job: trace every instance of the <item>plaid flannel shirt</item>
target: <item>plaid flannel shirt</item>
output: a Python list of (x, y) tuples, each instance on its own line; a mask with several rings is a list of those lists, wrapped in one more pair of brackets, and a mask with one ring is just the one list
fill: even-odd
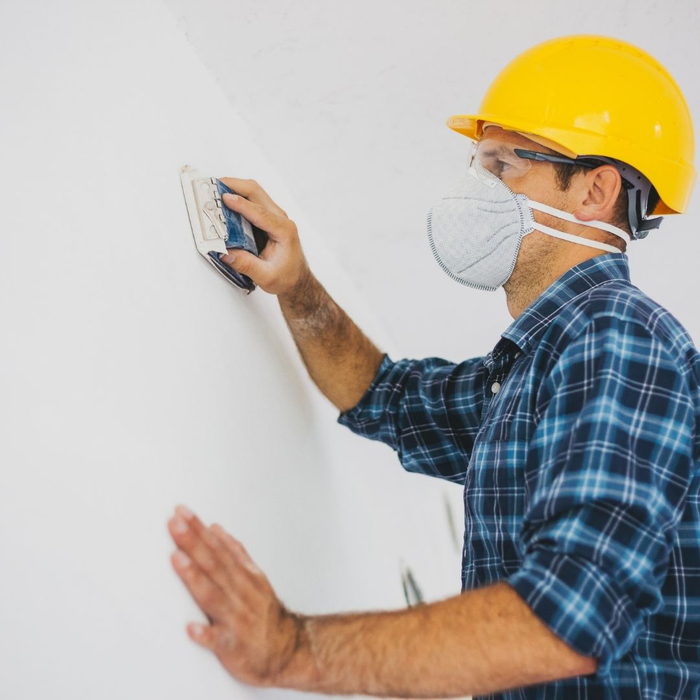
[(439, 358), (393, 360), (386, 354), (372, 382), (356, 406), (339, 416), (338, 421), (359, 435), (391, 445), (406, 470), (462, 484), (465, 513), (462, 591), (505, 580), (557, 636), (578, 652), (599, 660), (596, 673), (484, 696), (492, 698), (700, 698), (700, 354), (678, 319), (631, 283), (626, 253), (600, 254), (569, 269), (551, 285), (507, 328), (490, 354), (455, 363)]

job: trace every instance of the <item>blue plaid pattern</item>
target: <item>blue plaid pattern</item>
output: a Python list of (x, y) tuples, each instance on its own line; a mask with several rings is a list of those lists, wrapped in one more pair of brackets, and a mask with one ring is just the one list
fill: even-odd
[(579, 653), (598, 658), (597, 673), (484, 696), (491, 698), (700, 698), (700, 354), (678, 319), (631, 283), (626, 253), (600, 254), (566, 271), (510, 325), (489, 354), (455, 363), (439, 358), (393, 360), (386, 354), (372, 383), (357, 405), (337, 419), (359, 435), (391, 445), (407, 471), (442, 478), (463, 486), (465, 522), (462, 574), (462, 591), (506, 580), (550, 629)]

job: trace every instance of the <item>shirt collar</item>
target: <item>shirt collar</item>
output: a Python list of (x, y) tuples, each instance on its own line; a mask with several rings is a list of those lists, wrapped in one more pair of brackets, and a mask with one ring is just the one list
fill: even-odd
[(561, 310), (565, 305), (581, 294), (604, 283), (614, 280), (630, 281), (629, 263), (628, 254), (620, 252), (601, 254), (588, 259), (572, 267), (559, 277), (522, 312), (501, 335), (516, 344), (522, 351), (527, 352), (536, 344), (539, 337), (544, 331), (549, 323)]

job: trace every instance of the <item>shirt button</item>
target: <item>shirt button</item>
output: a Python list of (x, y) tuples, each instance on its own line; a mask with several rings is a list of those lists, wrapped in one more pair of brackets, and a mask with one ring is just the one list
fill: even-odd
[(519, 351), (515, 353), (514, 358), (517, 359), (521, 354), (521, 352)]
[(498, 382), (494, 382), (491, 387), (492, 393), (497, 394), (501, 387), (501, 384)]

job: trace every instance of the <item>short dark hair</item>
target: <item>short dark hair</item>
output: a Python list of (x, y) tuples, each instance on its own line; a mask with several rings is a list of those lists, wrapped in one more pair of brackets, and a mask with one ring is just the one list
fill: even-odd
[[(619, 194), (614, 206), (612, 219), (611, 223), (631, 234), (631, 229), (628, 217), (628, 197), (626, 188), (621, 187)], [(553, 163), (559, 188), (563, 191), (567, 191), (570, 187), (572, 178), (578, 173), (590, 170), (590, 168), (581, 165), (562, 163)], [(652, 213), (660, 199), (656, 189), (652, 186), (648, 199), (647, 208), (647, 214)], [(626, 251), (627, 243), (614, 234), (603, 232), (606, 242), (616, 246), (622, 245), (622, 252)]]

